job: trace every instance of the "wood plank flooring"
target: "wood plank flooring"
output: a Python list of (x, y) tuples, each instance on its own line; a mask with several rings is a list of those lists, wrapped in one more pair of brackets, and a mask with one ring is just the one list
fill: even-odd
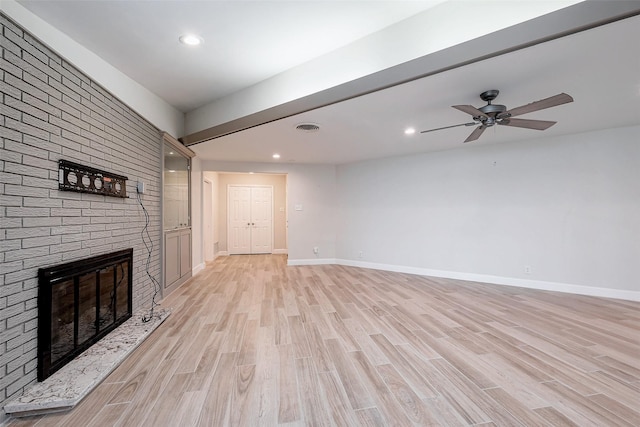
[(10, 426), (413, 426), (640, 426), (640, 303), (433, 278), (340, 266), (286, 266), (286, 256), (272, 255), (221, 257), (161, 303), (174, 311), (164, 324), (72, 412), (10, 421)]

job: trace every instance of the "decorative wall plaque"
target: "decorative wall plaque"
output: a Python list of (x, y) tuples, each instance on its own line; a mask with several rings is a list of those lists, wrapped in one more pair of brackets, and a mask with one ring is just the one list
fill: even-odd
[(126, 198), (126, 182), (128, 179), (126, 176), (118, 175), (91, 167), (85, 166), (65, 160), (59, 160), (59, 190), (90, 193), (116, 197)]

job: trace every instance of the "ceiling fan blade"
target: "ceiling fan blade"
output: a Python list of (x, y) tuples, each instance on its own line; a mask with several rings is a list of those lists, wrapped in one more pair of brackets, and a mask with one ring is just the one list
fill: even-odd
[(556, 121), (533, 120), (527, 119), (514, 119), (510, 118), (508, 119), (504, 119), (498, 122), (499, 125), (503, 125), (508, 126), (524, 128), (538, 130), (545, 130), (557, 123)]
[(464, 142), (465, 143), (474, 141), (478, 139), (482, 134), (487, 127), (488, 126), (481, 125), (474, 130)]
[(470, 123), (466, 123), (448, 126), (437, 128), (422, 131), (419, 133), (425, 133), (435, 131), (452, 128), (462, 126), (472, 126), (478, 124), (475, 122), (468, 122)]
[(455, 105), (451, 107), (461, 111), (471, 115), (471, 116), (476, 117), (484, 117), (484, 118), (488, 117), (487, 115), (478, 109), (470, 105)]
[(541, 100), (530, 103), (526, 105), (514, 108), (503, 113), (499, 116), (508, 116), (513, 117), (524, 114), (560, 105), (567, 103), (573, 102), (573, 98), (569, 95), (565, 93), (563, 93)]

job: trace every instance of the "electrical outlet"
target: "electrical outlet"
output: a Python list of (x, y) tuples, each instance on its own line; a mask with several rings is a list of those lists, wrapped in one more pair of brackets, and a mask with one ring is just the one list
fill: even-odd
[(136, 188), (138, 193), (143, 194), (144, 194), (145, 190), (145, 186), (144, 182), (138, 180)]
[(359, 251), (359, 256), (358, 254), (359, 258), (363, 258), (363, 251)]
[(526, 265), (525, 267), (524, 265), (524, 273), (529, 275), (530, 273), (531, 275), (532, 271), (531, 266)]
[(317, 246), (313, 248), (313, 253), (317, 255), (319, 254), (319, 246), (318, 248)]

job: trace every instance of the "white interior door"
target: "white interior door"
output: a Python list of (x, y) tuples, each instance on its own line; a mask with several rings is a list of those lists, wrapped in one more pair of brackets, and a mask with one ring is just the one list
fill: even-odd
[(229, 254), (246, 254), (251, 253), (251, 187), (230, 186), (228, 190), (228, 250)]
[(273, 208), (273, 189), (269, 186), (228, 186), (228, 215), (229, 219), (228, 244), (228, 254), (247, 254), (272, 253), (272, 246), (273, 226), (272, 222)]
[(251, 222), (252, 226), (251, 233), (251, 253), (272, 253), (272, 214), (273, 210), (272, 201), (272, 187), (251, 187)]

